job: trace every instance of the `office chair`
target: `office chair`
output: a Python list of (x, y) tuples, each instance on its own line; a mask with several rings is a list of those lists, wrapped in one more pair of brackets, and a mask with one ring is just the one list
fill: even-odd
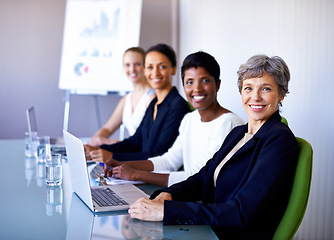
[(188, 104), (190, 108), (191, 111), (194, 111), (195, 109), (188, 101)]
[(287, 119), (281, 116), (281, 122), (285, 123), (288, 127), (288, 124)]
[(297, 137), (297, 140), (300, 150), (296, 171), (293, 184), (289, 201), (286, 210), (278, 227), (274, 235), (273, 240), (292, 240), (301, 223), (305, 213), (307, 205), (310, 189), (311, 182), (312, 172), (313, 150), (311, 145), (305, 140), (301, 138)]

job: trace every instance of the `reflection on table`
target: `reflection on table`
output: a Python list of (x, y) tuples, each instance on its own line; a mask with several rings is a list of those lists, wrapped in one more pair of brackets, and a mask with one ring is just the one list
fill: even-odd
[[(136, 220), (130, 218), (126, 211), (111, 212), (94, 215), (84, 203), (73, 193), (66, 159), (62, 159), (63, 165), (63, 183), (59, 186), (47, 186), (45, 182), (45, 163), (37, 161), (35, 157), (25, 157), (24, 152), (24, 140), (0, 140), (0, 145), (2, 169), (0, 176), (0, 181), (2, 193), (0, 195), (1, 209), (0, 226), (1, 224), (0, 239), (190, 239), (217, 239), (213, 232), (209, 226), (163, 226), (162, 222), (149, 222)], [(149, 195), (158, 187), (150, 185), (140, 185), (139, 187)], [(98, 185), (95, 179), (91, 179), (92, 185)]]

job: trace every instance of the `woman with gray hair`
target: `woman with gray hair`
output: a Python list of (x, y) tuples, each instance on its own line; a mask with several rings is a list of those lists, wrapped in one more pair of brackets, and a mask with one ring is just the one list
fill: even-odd
[(151, 221), (158, 221), (163, 220), (164, 225), (186, 224), (210, 225), (220, 239), (272, 239), (276, 229), (285, 211), (290, 194), (298, 156), (298, 145), (294, 135), (287, 125), (281, 122), (281, 117), (278, 109), (288, 90), (288, 83), (290, 79), (289, 69), (283, 59), (279, 57), (268, 57), (264, 55), (258, 55), (250, 58), (245, 64), (241, 65), (238, 71), (238, 84), (243, 106), (248, 115), (248, 124), (234, 128), (226, 138), (222, 146), (213, 157), (198, 173), (179, 183), (157, 191), (151, 196), (151, 200), (143, 198), (132, 204), (129, 210), (131, 217)]

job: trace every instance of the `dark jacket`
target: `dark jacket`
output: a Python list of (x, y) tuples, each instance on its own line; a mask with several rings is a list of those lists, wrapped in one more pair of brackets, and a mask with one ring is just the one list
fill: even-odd
[(153, 198), (162, 191), (171, 193), (174, 201), (164, 201), (164, 224), (206, 224), (211, 226), (219, 238), (226, 239), (271, 239), (284, 213), (290, 194), (298, 156), (298, 145), (295, 137), (287, 125), (281, 122), (281, 118), (278, 111), (271, 116), (252, 138), (238, 151), (232, 157), (223, 167), (218, 176), (215, 189), (213, 182), (213, 175), (217, 166), (246, 133), (248, 129), (248, 124), (234, 128), (226, 138), (221, 148), (206, 165), (199, 172), (182, 182), (154, 193)]
[(122, 161), (141, 160), (145, 160), (151, 157), (161, 155), (163, 154), (171, 147), (179, 133), (178, 130), (181, 121), (186, 113), (191, 112), (187, 101), (180, 95), (174, 86), (160, 105), (158, 105), (158, 109), (155, 121), (153, 121), (154, 106), (157, 101), (157, 98), (153, 99), (145, 113), (145, 114), (141, 123), (134, 135), (118, 143), (110, 145), (102, 145), (101, 148), (112, 152), (114, 160)]

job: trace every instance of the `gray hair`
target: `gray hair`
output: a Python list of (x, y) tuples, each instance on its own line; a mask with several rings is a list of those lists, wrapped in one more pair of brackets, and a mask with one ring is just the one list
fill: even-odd
[(241, 65), (237, 72), (238, 76), (238, 84), (239, 92), (241, 92), (243, 80), (251, 78), (255, 78), (262, 77), (265, 72), (269, 73), (274, 79), (278, 86), (280, 96), (283, 97), (288, 93), (289, 93), (288, 89), (288, 85), (290, 78), (290, 72), (287, 65), (283, 59), (277, 56), (269, 57), (265, 55), (255, 55), (248, 59), (246, 63)]

